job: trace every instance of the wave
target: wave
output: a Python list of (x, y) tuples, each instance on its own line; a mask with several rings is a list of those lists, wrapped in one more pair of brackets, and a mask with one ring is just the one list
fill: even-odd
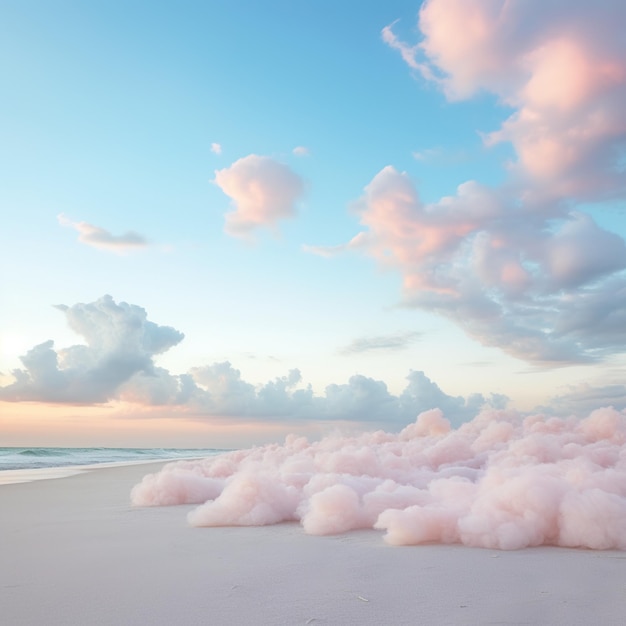
[(222, 450), (210, 448), (197, 449), (163, 448), (106, 448), (100, 447), (86, 448), (40, 447), (0, 447), (0, 470), (23, 469), (38, 469), (56, 467), (70, 467), (80, 465), (90, 465), (104, 463), (119, 463), (139, 461), (171, 459), (180, 459), (209, 456), (222, 452)]

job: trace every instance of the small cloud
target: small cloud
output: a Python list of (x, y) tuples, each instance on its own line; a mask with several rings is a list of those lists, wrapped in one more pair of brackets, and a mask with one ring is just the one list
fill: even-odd
[(563, 393), (550, 398), (546, 406), (535, 407), (535, 411), (556, 415), (567, 416), (571, 415), (582, 417), (590, 413), (599, 407), (612, 407), (619, 411), (626, 411), (626, 386), (620, 382), (597, 386), (584, 382), (574, 385), (569, 385)]
[(426, 149), (418, 151), (413, 151), (412, 154), (413, 158), (418, 161), (423, 162), (432, 160), (433, 157), (438, 157), (441, 153), (441, 149), (437, 148), (433, 148), (429, 149)]
[(105, 229), (85, 222), (73, 222), (62, 213), (56, 217), (62, 226), (69, 227), (79, 232), (79, 236), (78, 240), (82, 243), (97, 248), (123, 254), (128, 251), (145, 247), (149, 244), (145, 238), (137, 233), (130, 231), (122, 235), (114, 235)]
[(413, 151), (412, 155), (414, 159), (422, 163), (425, 163), (441, 165), (449, 165), (466, 162), (470, 159), (470, 155), (465, 151), (456, 149), (456, 150), (445, 149), (439, 146), (436, 147)]
[(310, 156), (310, 151), (307, 147), (303, 146), (297, 146), (292, 151), (295, 156), (303, 157)]
[(331, 258), (339, 255), (351, 250), (357, 250), (367, 247), (369, 239), (367, 234), (365, 232), (361, 232), (356, 235), (348, 242), (344, 244), (340, 244), (331, 246), (302, 244), (302, 250), (307, 253), (312, 254), (326, 258)]
[(211, 151), (215, 154), (220, 155), (222, 152), (222, 147), (220, 143), (213, 142), (211, 145)]
[(411, 344), (418, 340), (422, 334), (418, 332), (403, 332), (384, 336), (364, 337), (355, 339), (348, 345), (339, 350), (339, 354), (345, 355), (349, 355), (372, 351), (378, 351), (382, 350), (389, 351), (394, 351), (406, 349)]
[(416, 59), (421, 52), (419, 43), (411, 46), (401, 41), (395, 34), (392, 29), (398, 21), (397, 20), (382, 29), (381, 36), (383, 42), (393, 49), (399, 51), (404, 62), (412, 69), (420, 73), (425, 79), (438, 82), (430, 66), (426, 63), (421, 63)]
[(256, 228), (261, 227), (276, 228), (279, 220), (296, 216), (296, 204), (304, 192), (304, 184), (301, 178), (286, 165), (266, 156), (251, 154), (234, 162), (230, 167), (215, 171), (214, 181), (221, 190), (232, 199), (234, 210), (226, 215), (226, 233), (237, 236), (247, 235)]

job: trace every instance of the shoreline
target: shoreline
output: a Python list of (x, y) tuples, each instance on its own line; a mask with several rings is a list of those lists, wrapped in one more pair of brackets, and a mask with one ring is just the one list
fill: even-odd
[(59, 479), (10, 484), (0, 486), (0, 535), (4, 545), (0, 584), (4, 619), (13, 626), (91, 624), (123, 626), (185, 624), (341, 625), (352, 624), (390, 625), (565, 624), (572, 626), (599, 623), (609, 626), (621, 624), (626, 610), (626, 553), (545, 547), (503, 552), (452, 545), (427, 545), (412, 547), (389, 547), (382, 542), (382, 532), (367, 530), (326, 537), (308, 536), (296, 522), (263, 527), (190, 528), (184, 517), (194, 506), (135, 508), (130, 505), (130, 490), (147, 473), (156, 471), (169, 461), (146, 463), (104, 468)]
[(140, 460), (115, 461), (98, 463), (57, 466), (39, 468), (7, 469), (0, 470), (0, 486), (12, 484), (22, 484), (42, 480), (49, 480), (65, 478), (96, 470), (119, 467), (156, 464), (161, 466), (173, 462), (181, 460), (198, 460), (206, 457), (198, 456), (200, 457), (193, 457)]

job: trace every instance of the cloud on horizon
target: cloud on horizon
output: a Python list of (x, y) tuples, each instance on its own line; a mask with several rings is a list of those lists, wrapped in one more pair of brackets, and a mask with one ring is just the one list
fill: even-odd
[(72, 228), (79, 233), (79, 241), (89, 246), (121, 254), (134, 250), (144, 248), (148, 246), (148, 241), (140, 234), (130, 231), (122, 235), (114, 235), (108, 231), (100, 227), (84, 222), (74, 222), (68, 218), (63, 214), (56, 216), (59, 223), (63, 226)]
[[(347, 382), (327, 385), (321, 394), (314, 393), (311, 385), (304, 382), (298, 369), (291, 370), (284, 376), (256, 385), (243, 379), (240, 371), (227, 361), (194, 367), (184, 374), (174, 374), (155, 364), (155, 358), (178, 344), (185, 335), (172, 327), (158, 325), (148, 320), (146, 311), (139, 306), (115, 301), (108, 294), (92, 303), (55, 306), (64, 313), (71, 329), (84, 339), (85, 343), (56, 350), (52, 340), (37, 345), (21, 357), (23, 367), (11, 371), (12, 382), (0, 387), (0, 402), (41, 402), (89, 405), (120, 401), (133, 404), (139, 409), (166, 407), (201, 419), (256, 420), (268, 422), (315, 423), (331, 422), (352, 423), (373, 428), (399, 429), (414, 421), (418, 414), (439, 408), (455, 428), (473, 418), (484, 408), (505, 409), (509, 399), (502, 394), (453, 396), (446, 393), (422, 371), (409, 371), (403, 392), (391, 394), (385, 382), (361, 375), (352, 375)], [(547, 405), (534, 408), (529, 414), (540, 412), (546, 415), (583, 417), (599, 407), (611, 406), (620, 411), (626, 411), (626, 384), (613, 383), (602, 386), (580, 385), (550, 399)], [(398, 336), (376, 337), (377, 350), (382, 341)]]
[(242, 236), (249, 235), (255, 228), (264, 227), (276, 231), (280, 220), (292, 218), (296, 215), (296, 205), (304, 192), (304, 184), (301, 178), (286, 165), (266, 156), (251, 154), (234, 162), (230, 167), (215, 171), (215, 183), (225, 194), (231, 198), (234, 210), (226, 214), (226, 223), (225, 230), (229, 235)]
[(12, 370), (14, 382), (0, 388), (0, 400), (55, 402), (89, 404), (105, 402), (115, 397), (120, 386), (140, 371), (152, 376), (155, 370), (154, 357), (179, 343), (185, 336), (170, 326), (160, 326), (148, 320), (144, 308), (122, 302), (118, 304), (107, 294), (93, 303), (55, 306), (64, 313), (71, 329), (84, 339), (86, 345), (75, 345), (59, 350), (54, 350), (54, 342), (50, 340), (36, 346), (21, 357), (23, 368)]
[[(467, 397), (447, 395), (421, 371), (410, 371), (405, 389), (398, 396), (390, 393), (385, 382), (354, 374), (347, 383), (327, 385), (322, 395), (315, 395), (311, 386), (303, 383), (300, 371), (296, 369), (263, 384), (254, 385), (242, 379), (240, 371), (226, 361), (192, 368), (188, 373), (178, 375), (156, 365), (153, 359), (181, 342), (185, 335), (171, 327), (158, 325), (148, 320), (144, 308), (122, 302), (117, 304), (107, 295), (91, 303), (56, 307), (65, 314), (70, 328), (83, 338), (86, 345), (76, 345), (56, 350), (52, 340), (37, 345), (20, 358), (24, 367), (12, 370), (13, 382), (0, 388), (0, 400), (15, 402), (30, 401), (81, 404), (95, 404), (119, 400), (147, 407), (164, 406), (187, 408), (197, 416), (284, 420), (343, 421), (400, 427), (412, 421), (422, 411), (439, 406), (456, 425), (470, 419), (485, 405), (504, 407), (508, 398), (497, 394), (486, 397), (478, 393)], [(411, 334), (382, 338), (389, 344), (413, 340)]]
[(381, 336), (363, 337), (355, 339), (349, 344), (343, 347), (339, 350), (339, 354), (348, 355), (372, 351), (394, 351), (406, 349), (411, 344), (418, 340), (422, 334), (418, 332), (405, 332)]

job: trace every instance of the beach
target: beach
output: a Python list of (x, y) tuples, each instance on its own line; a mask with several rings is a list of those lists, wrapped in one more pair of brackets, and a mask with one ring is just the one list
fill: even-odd
[(502, 552), (455, 545), (393, 547), (383, 544), (381, 532), (369, 530), (324, 537), (306, 535), (297, 523), (261, 527), (191, 528), (184, 518), (193, 505), (139, 508), (130, 506), (130, 490), (146, 473), (157, 471), (164, 463), (101, 468), (68, 477), (24, 483), (0, 485), (0, 533), (2, 564), (0, 571), (0, 603), (3, 623), (17, 625), (251, 624), (274, 625), (316, 624), (427, 625), (519, 624), (622, 625), (626, 609), (626, 553), (545, 547)]

